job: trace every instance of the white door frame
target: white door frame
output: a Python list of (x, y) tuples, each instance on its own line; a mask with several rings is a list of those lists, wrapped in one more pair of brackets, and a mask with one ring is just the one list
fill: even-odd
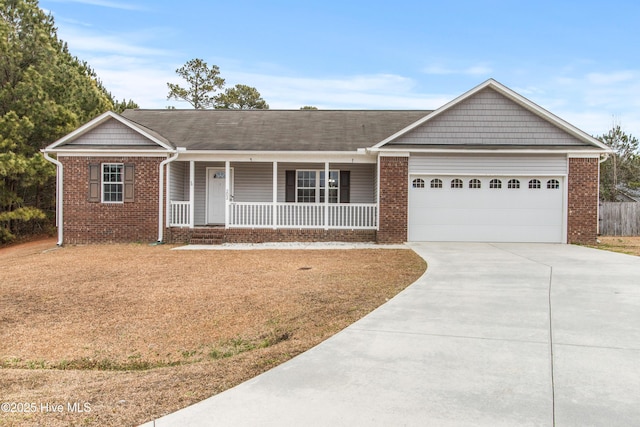
[[(225, 172), (225, 167), (224, 165), (220, 167), (206, 167), (205, 178), (206, 182), (205, 191), (205, 223), (210, 225), (209, 216), (209, 173), (212, 171), (220, 171)], [(229, 183), (230, 192), (229, 197), (231, 201), (233, 199), (234, 187), (234, 169), (232, 166), (230, 169), (230, 176), (225, 176), (225, 180), (230, 180)], [(226, 196), (222, 198), (222, 202), (226, 205)], [(225, 209), (225, 218), (227, 214), (227, 209)], [(226, 217), (225, 220), (221, 223), (226, 223)]]

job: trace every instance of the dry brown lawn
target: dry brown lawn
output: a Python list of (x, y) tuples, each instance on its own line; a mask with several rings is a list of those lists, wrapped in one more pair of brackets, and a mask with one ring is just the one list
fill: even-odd
[(602, 249), (629, 254), (632, 255), (640, 256), (640, 236), (629, 237), (609, 236), (600, 236), (599, 239), (600, 243), (595, 247)]
[[(388, 300), (418, 278), (427, 266), (412, 250), (351, 250), (171, 251), (169, 246), (124, 245), (82, 246), (56, 249), (54, 239), (0, 249), (0, 402), (16, 402), (13, 408), (21, 413), (0, 412), (0, 426), (59, 425), (137, 425), (202, 400), (253, 377), (318, 344)], [(82, 412), (70, 410), (79, 408), (90, 410)]]

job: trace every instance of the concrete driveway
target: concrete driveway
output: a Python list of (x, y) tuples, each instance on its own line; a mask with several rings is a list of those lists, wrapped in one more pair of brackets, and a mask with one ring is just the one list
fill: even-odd
[(232, 389), (156, 421), (154, 426), (353, 426), (358, 425), (401, 426), (636, 426), (640, 424), (640, 258), (568, 245), (526, 244), (421, 243), (410, 246), (430, 264), (426, 275), (373, 313), (311, 350), (274, 369)]

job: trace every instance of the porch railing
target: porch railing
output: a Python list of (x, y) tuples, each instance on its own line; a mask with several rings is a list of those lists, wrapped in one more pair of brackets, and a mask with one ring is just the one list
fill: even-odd
[(314, 228), (375, 229), (377, 225), (377, 204), (358, 204), (354, 203), (344, 204), (329, 203), (327, 213), (328, 217), (325, 222), (325, 203), (267, 203), (233, 202), (230, 206), (229, 226), (234, 227), (269, 228)]
[(188, 201), (170, 201), (170, 227), (185, 227), (190, 226), (190, 216), (191, 203)]

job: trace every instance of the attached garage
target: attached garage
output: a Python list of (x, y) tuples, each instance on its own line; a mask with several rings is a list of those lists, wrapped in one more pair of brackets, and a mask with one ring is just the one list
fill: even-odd
[(566, 156), (497, 156), (493, 155), (457, 156), (432, 155), (428, 156), (412, 156), (409, 161), (408, 222), (408, 241), (525, 242), (542, 242), (561, 243), (566, 241)]
[[(495, 81), (489, 80), (374, 146), (386, 158), (380, 168), (381, 214), (379, 240), (393, 240), (386, 235), (395, 232), (403, 234), (407, 241), (524, 242), (564, 243), (594, 241), (598, 228), (598, 163), (609, 150), (607, 146)], [(407, 191), (397, 195), (389, 185), (401, 172)], [(402, 230), (386, 218), (406, 217), (406, 226)], [(392, 168), (386, 175), (384, 168)]]

